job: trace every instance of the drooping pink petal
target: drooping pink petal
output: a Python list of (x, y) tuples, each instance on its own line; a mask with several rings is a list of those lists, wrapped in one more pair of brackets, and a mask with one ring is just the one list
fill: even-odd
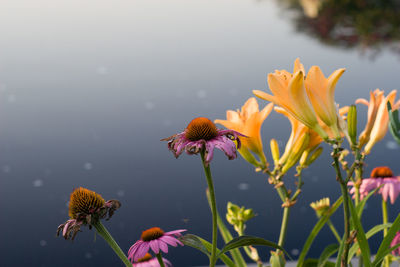
[(139, 259), (144, 257), (149, 250), (149, 242), (143, 242), (143, 243), (139, 245), (137, 250), (135, 254), (134, 255), (134, 261), (138, 261)]
[(168, 245), (161, 239), (159, 239), (158, 242), (159, 247), (164, 253), (168, 253)]
[(186, 229), (179, 229), (181, 230), (177, 230), (166, 232), (165, 231), (164, 235), (174, 235), (178, 237), (182, 236), (181, 233), (187, 231)]
[(150, 247), (156, 255), (157, 254), (158, 254), (160, 249), (159, 247), (159, 243), (157, 239), (155, 240), (153, 240), (149, 241)]
[(160, 238), (160, 239), (166, 243), (175, 247), (176, 247), (178, 242), (180, 242), (179, 240), (171, 236), (164, 235), (164, 236)]

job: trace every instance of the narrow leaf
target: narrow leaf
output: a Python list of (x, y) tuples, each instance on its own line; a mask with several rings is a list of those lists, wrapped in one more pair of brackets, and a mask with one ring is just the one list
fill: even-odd
[(262, 238), (251, 236), (241, 236), (236, 238), (235, 238), (226, 244), (222, 249), (220, 253), (220, 254), (225, 253), (230, 250), (233, 249), (241, 247), (253, 245), (254, 246), (260, 245), (262, 246), (266, 246), (281, 250), (282, 251), (291, 259), (291, 258), (287, 252), (280, 246), (270, 241), (266, 240)]
[[(384, 229), (391, 227), (393, 225), (390, 223), (386, 224), (383, 224), (377, 225), (370, 229), (366, 234), (366, 238), (368, 239), (370, 238)], [(359, 244), (357, 243), (355, 243), (349, 250), (348, 262), (349, 264), (351, 260), (359, 248)]]
[(342, 197), (340, 197), (332, 206), (325, 215), (321, 217), (317, 223), (315, 225), (308, 237), (304, 245), (301, 253), (298, 260), (297, 266), (299, 267), (303, 267), (305, 262), (305, 258), (315, 238), (318, 234), (319, 232), (329, 219), (331, 216), (338, 208), (341, 204), (343, 200), (342, 201)]
[(399, 214), (396, 219), (393, 223), (384, 239), (383, 239), (381, 244), (379, 248), (375, 257), (375, 259), (372, 264), (375, 266), (379, 265), (376, 263), (390, 252), (386, 252), (390, 250), (390, 244), (393, 239), (400, 228), (400, 214)]
[(319, 259), (318, 262), (318, 267), (324, 267), (331, 256), (337, 252), (339, 248), (339, 245), (337, 244), (330, 244), (332, 245), (328, 245), (321, 254)]
[(382, 184), (380, 187), (376, 188), (368, 193), (368, 195), (363, 198), (359, 203), (356, 208), (357, 212), (357, 214), (360, 219), (361, 220), (364, 209), (366, 203), (372, 195), (376, 193), (382, 186)]
[[(180, 241), (186, 245), (195, 248), (206, 254), (209, 258), (210, 256), (209, 252), (211, 252), (212, 246), (212, 244), (198, 236), (190, 234), (186, 234), (180, 238)], [(224, 262), (226, 266), (231, 267), (236, 267), (235, 263), (227, 256), (225, 254), (221, 254), (217, 257), (219, 258)], [(217, 253), (221, 253), (219, 249), (217, 249)]]
[(375, 261), (374, 262), (376, 261), (376, 264), (374, 266), (378, 267), (381, 263), (386, 255), (391, 253), (394, 250), (400, 247), (400, 244), (398, 244), (388, 249), (383, 253), (381, 254), (383, 255), (378, 258), (376, 257)]
[(353, 204), (352, 200), (349, 199), (349, 205), (351, 213), (351, 218), (353, 222), (354, 227), (357, 232), (357, 241), (360, 247), (363, 260), (364, 264), (366, 267), (370, 267), (371, 265), (371, 261), (370, 250), (368, 242), (363, 228), (360, 220), (357, 214), (357, 212)]

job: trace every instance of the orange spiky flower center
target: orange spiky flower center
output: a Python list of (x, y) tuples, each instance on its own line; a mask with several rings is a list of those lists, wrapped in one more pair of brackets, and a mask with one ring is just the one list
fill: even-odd
[(371, 175), (372, 178), (380, 178), (393, 177), (394, 175), (392, 171), (389, 167), (385, 166), (380, 166), (382, 167), (377, 167), (372, 170)]
[(152, 255), (150, 253), (146, 253), (145, 256), (137, 260), (137, 262), (145, 262), (150, 260), (151, 258), (152, 260)]
[(142, 233), (141, 237), (142, 241), (148, 241), (155, 240), (159, 238), (164, 235), (164, 231), (160, 228), (158, 227), (154, 227), (149, 229), (148, 229), (142, 232)]
[(197, 141), (203, 139), (207, 141), (212, 139), (218, 136), (218, 131), (216, 126), (212, 121), (207, 118), (203, 117), (200, 117), (193, 119), (188, 125), (185, 131), (185, 137), (191, 141)]
[(105, 203), (105, 201), (100, 194), (97, 194), (96, 192), (89, 190), (85, 188), (79, 187), (72, 192), (70, 196), (69, 207), (69, 214), (70, 218), (75, 219), (81, 214), (90, 214), (102, 207)]

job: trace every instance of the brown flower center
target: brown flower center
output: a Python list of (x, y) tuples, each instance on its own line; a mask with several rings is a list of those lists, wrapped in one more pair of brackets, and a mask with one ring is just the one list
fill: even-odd
[(150, 260), (151, 258), (152, 260), (152, 255), (149, 253), (145, 253), (147, 254), (143, 257), (137, 260), (137, 262), (145, 262)]
[(147, 230), (143, 231), (141, 237), (142, 241), (148, 241), (155, 240), (159, 238), (164, 235), (164, 231), (160, 228), (158, 227), (154, 227)]
[(218, 136), (218, 132), (217, 128), (213, 122), (207, 118), (203, 117), (199, 117), (192, 120), (187, 127), (185, 131), (185, 137), (191, 141), (197, 141), (202, 139), (206, 140), (210, 140)]
[(105, 203), (105, 201), (100, 194), (98, 194), (95, 192), (81, 187), (74, 190), (70, 195), (69, 208), (69, 217), (76, 220), (79, 214), (90, 214), (99, 208), (101, 208)]
[(389, 167), (385, 166), (380, 166), (382, 167), (377, 167), (373, 169), (371, 173), (371, 177), (376, 178), (382, 178), (389, 177), (393, 177), (394, 175), (392, 171)]

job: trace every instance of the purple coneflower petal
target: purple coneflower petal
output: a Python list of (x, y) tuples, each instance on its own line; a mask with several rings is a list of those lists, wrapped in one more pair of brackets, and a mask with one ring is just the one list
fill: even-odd
[(178, 242), (181, 242), (175, 238), (171, 236), (164, 235), (164, 236), (160, 238), (161, 240), (170, 245), (176, 247)]
[(150, 247), (156, 255), (157, 254), (158, 254), (160, 249), (159, 247), (159, 243), (158, 239), (154, 240), (149, 241)]
[(149, 249), (149, 242), (143, 242), (143, 243), (139, 245), (137, 250), (134, 254), (134, 261), (136, 261), (144, 257), (148, 251)]
[(168, 253), (168, 245), (160, 238), (158, 241), (159, 248), (165, 253)]
[(165, 231), (164, 236), (174, 235), (178, 237), (182, 236), (182, 234), (180, 233), (187, 231), (186, 229), (179, 229), (181, 230), (177, 230), (166, 232)]

